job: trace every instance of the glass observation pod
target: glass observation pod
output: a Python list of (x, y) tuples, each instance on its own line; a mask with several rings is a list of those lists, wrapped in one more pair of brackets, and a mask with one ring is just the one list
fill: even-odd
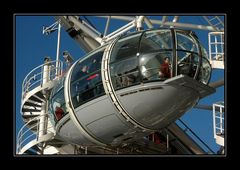
[(116, 146), (134, 141), (169, 125), (180, 117), (197, 103), (199, 99), (214, 92), (213, 88), (207, 86), (211, 75), (211, 67), (207, 58), (207, 52), (200, 43), (194, 32), (190, 31), (174, 29), (156, 29), (154, 30), (148, 30), (121, 36), (110, 43), (96, 49), (74, 63), (63, 78), (59, 82), (53, 90), (49, 100), (50, 104), (49, 108), (55, 119), (53, 120), (59, 137), (70, 142), (83, 145), (109, 145)]

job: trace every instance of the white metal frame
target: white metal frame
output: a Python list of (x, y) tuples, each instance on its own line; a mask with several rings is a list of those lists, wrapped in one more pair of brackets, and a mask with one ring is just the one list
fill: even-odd
[(209, 60), (213, 68), (225, 69), (224, 68), (224, 56), (225, 58), (224, 49), (224, 32), (210, 32), (208, 35), (209, 53)]
[(111, 51), (118, 39), (117, 38), (114, 42), (107, 46), (104, 52), (102, 60), (102, 68), (101, 73), (103, 81), (103, 85), (106, 95), (108, 95), (112, 102), (112, 103), (122, 116), (136, 128), (140, 128), (143, 132), (148, 131), (152, 131), (155, 129), (150, 129), (141, 125), (133, 120), (133, 119), (122, 105), (116, 94), (112, 84), (111, 78), (109, 70), (110, 70), (109, 66), (109, 62), (111, 53), (110, 53)]
[[(63, 16), (62, 19), (58, 19), (58, 21), (52, 25), (44, 29), (43, 28), (43, 33), (49, 34), (55, 30), (58, 29), (58, 37), (57, 48), (56, 61), (51, 61), (50, 73), (55, 71), (55, 75), (51, 75), (47, 76), (50, 81), (58, 78), (62, 73), (63, 65), (59, 58), (60, 39), (61, 23), (65, 25), (67, 20), (74, 22), (74, 26), (77, 30), (81, 29), (84, 34), (83, 42), (93, 49), (97, 47), (97, 44), (102, 45), (109, 42), (113, 40), (120, 35), (126, 32), (135, 27), (137, 31), (141, 30), (144, 21), (148, 28), (153, 28), (153, 24), (158, 25), (161, 27), (163, 26), (183, 28), (194, 29), (206, 30), (211, 31), (220, 31), (216, 26), (221, 25), (225, 25), (221, 21), (214, 25), (207, 17), (209, 25), (201, 25), (186, 23), (178, 23), (179, 16), (174, 16), (172, 22), (168, 21), (167, 16), (163, 16), (162, 20), (156, 20), (147, 18), (149, 17), (143, 16), (130, 17), (128, 16), (97, 16), (100, 17), (107, 18), (107, 20), (103, 37), (101, 35), (98, 31), (83, 20), (81, 22), (78, 20), (78, 16)], [(45, 64), (39, 66), (32, 70), (25, 78), (22, 85), (22, 103), (26, 96), (27, 92), (33, 91), (38, 87), (42, 86), (44, 81), (44, 68)], [(108, 95), (114, 99), (116, 106), (120, 107), (121, 105), (115, 95), (114, 90), (110, 88), (111, 84), (111, 79), (109, 79), (108, 66), (108, 56), (109, 51), (105, 51), (105, 56), (102, 63), (104, 67), (102, 74), (105, 78), (104, 87)], [(220, 135), (217, 135), (217, 126), (215, 118), (220, 118), (220, 132), (224, 133), (224, 129), (223, 125), (224, 118), (222, 118), (223, 113), (221, 109), (223, 107), (216, 104), (213, 105), (214, 113), (214, 137), (216, 138)], [(23, 136), (28, 133), (22, 129), (26, 128), (32, 121), (40, 119), (40, 117), (46, 116), (46, 113), (39, 116), (35, 119), (32, 119), (23, 126), (19, 132), (18, 136), (17, 149), (19, 152), (23, 147)], [(111, 19), (117, 19), (121, 20), (130, 21), (130, 22), (113, 32), (108, 34), (108, 30)], [(39, 143), (50, 139), (53, 136), (49, 135), (52, 136), (38, 142), (38, 137), (28, 143), (24, 150), (33, 146)], [(213, 32), (209, 33), (209, 37), (214, 35), (220, 35), (221, 39), (220, 43), (221, 43), (223, 50), (224, 43), (223, 32)], [(122, 113), (127, 119), (137, 127), (139, 126), (132, 121), (123, 110)], [(220, 107), (220, 116), (218, 117), (215, 115), (216, 111), (215, 107)], [(214, 54), (211, 49), (209, 53), (210, 60), (212, 60)], [(32, 126), (28, 129), (28, 131), (32, 130), (35, 126), (39, 126), (40, 122)], [(224, 57), (224, 53), (215, 48), (216, 54), (222, 54)], [(209, 49), (213, 47), (211, 47), (210, 37), (209, 40)], [(49, 134), (50, 133), (44, 133), (42, 137)], [(25, 139), (26, 140), (30, 138), (28, 135)], [(213, 42), (217, 45), (219, 41)], [(32, 80), (35, 80), (35, 82), (31, 84)], [(144, 130), (150, 130), (141, 127)], [(219, 19), (217, 16), (213, 18)], [(35, 131), (32, 135), (36, 135)], [(59, 28), (54, 28), (58, 25)], [(46, 130), (47, 129), (42, 129), (41, 131)], [(56, 66), (54, 67), (53, 62)], [(109, 48), (112, 46), (110, 44)]]
[[(29, 92), (35, 88), (36, 88), (42, 85), (43, 81), (45, 81), (43, 76), (46, 71), (45, 72), (44, 71), (44, 67), (46, 64), (43, 64), (35, 68), (27, 74), (27, 75), (24, 79), (22, 85), (22, 100), (20, 101), (23, 101), (27, 94)], [(54, 65), (58, 62), (56, 61), (51, 61), (47, 63), (48, 64), (50, 68), (47, 72), (49, 72), (49, 74), (48, 78), (50, 81), (55, 79), (61, 76), (62, 75), (63, 67), (63, 62), (61, 61), (59, 61), (59, 68), (58, 68), (55, 66)], [(58, 70), (60, 73), (56, 78), (56, 74), (55, 74)], [(31, 82), (34, 81), (33, 83)]]
[[(50, 139), (55, 135), (55, 131), (53, 126), (49, 123), (48, 122), (50, 122), (49, 117), (53, 117), (53, 115), (47, 114), (45, 115), (41, 115), (27, 122), (19, 131), (17, 137), (17, 153), (23, 153), (35, 145)], [(42, 117), (47, 118), (46, 122), (39, 122)], [(40, 130), (39, 127), (44, 123), (45, 128)], [(40, 136), (41, 132), (45, 132), (45, 134)], [(35, 124), (33, 125), (29, 125), (33, 123)], [(46, 140), (46, 136), (47, 134), (47, 138)], [(37, 128), (36, 129), (36, 130), (33, 129)], [(37, 123), (34, 123), (35, 122)], [(47, 125), (46, 123), (47, 122)], [(32, 144), (29, 144), (30, 143)]]
[(215, 140), (216, 138), (216, 143), (222, 146), (224, 146), (225, 125), (224, 120), (225, 115), (224, 114), (224, 104), (223, 102), (219, 102), (214, 104), (213, 105), (213, 126), (214, 132), (213, 130), (214, 136)]
[[(171, 26), (180, 28), (197, 29), (202, 30), (215, 31), (219, 31), (216, 28), (211, 25), (205, 25), (195, 24), (185, 23), (181, 23), (177, 22), (179, 18), (178, 19), (176, 15), (172, 22), (168, 21), (167, 20), (167, 16), (163, 16), (162, 20), (160, 21), (161, 20), (151, 19), (147, 19), (153, 24), (155, 24), (161, 26)], [(116, 19), (124, 21), (131, 21), (135, 19), (134, 17), (126, 16), (111, 16), (111, 19)], [(97, 17), (104, 18), (108, 18), (108, 16), (95, 16)], [(144, 17), (147, 18), (147, 16)]]

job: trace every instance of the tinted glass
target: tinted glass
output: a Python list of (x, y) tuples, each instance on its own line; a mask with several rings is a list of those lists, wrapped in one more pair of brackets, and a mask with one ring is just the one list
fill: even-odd
[(142, 80), (145, 81), (165, 80), (172, 77), (172, 60), (173, 56), (172, 43), (172, 38), (170, 30), (166, 30), (164, 29), (162, 30), (156, 30), (148, 31), (144, 33), (141, 39), (140, 48), (140, 52), (139, 63)]
[(78, 106), (104, 94), (104, 91), (102, 83), (101, 72), (101, 62), (104, 51), (105, 48), (103, 48), (91, 53), (89, 57), (87, 56), (85, 60), (81, 61), (78, 62), (74, 67), (72, 72), (71, 81), (71, 97), (74, 108), (78, 107)]
[(119, 39), (116, 44), (115, 44), (113, 49), (111, 53), (110, 63), (117, 62), (117, 61), (132, 57), (136, 56), (138, 48), (139, 40), (141, 34), (139, 33), (140, 34), (135, 34), (130, 36), (124, 37)]

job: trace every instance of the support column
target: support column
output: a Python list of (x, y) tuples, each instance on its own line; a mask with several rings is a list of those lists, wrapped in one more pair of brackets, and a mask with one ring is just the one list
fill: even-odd
[[(46, 134), (47, 120), (47, 116), (46, 118), (47, 112), (47, 100), (48, 94), (47, 96), (47, 91), (45, 88), (42, 92), (44, 96), (44, 102), (42, 102), (42, 104), (40, 116), (39, 123), (38, 134), (38, 138), (39, 138)], [(51, 67), (50, 63), (50, 59), (49, 57), (45, 57), (44, 62), (43, 70), (42, 85), (43, 87), (50, 79), (50, 67)]]
[(56, 76), (57, 78), (60, 74), (60, 70), (61, 72), (60, 67), (59, 58), (60, 44), (60, 39), (61, 25), (59, 20), (58, 25), (58, 34), (57, 45), (56, 60)]
[(47, 124), (46, 117), (46, 102), (43, 102), (42, 104), (40, 116), (39, 123), (39, 127), (38, 131), (39, 129), (38, 138), (39, 138), (46, 134), (46, 122)]

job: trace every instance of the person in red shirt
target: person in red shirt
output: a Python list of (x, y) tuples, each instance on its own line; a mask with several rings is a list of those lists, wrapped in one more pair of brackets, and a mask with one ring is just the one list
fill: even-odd
[(59, 107), (56, 107), (55, 111), (56, 119), (59, 120), (63, 117), (64, 113), (63, 109)]
[(171, 76), (171, 72), (170, 68), (169, 57), (165, 57), (164, 59), (164, 63), (160, 65), (160, 74), (159, 72), (160, 78), (170, 78)]

